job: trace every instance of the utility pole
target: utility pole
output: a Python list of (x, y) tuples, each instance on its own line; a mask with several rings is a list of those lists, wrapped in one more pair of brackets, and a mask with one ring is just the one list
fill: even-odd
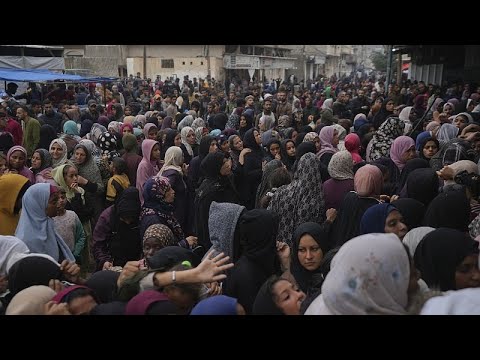
[(397, 56), (397, 84), (400, 85), (401, 85), (402, 79), (402, 55), (400, 51)]
[(211, 80), (211, 69), (210, 62), (209, 49), (209, 45), (206, 45), (205, 50), (205, 55), (207, 62), (207, 70), (209, 79), (209, 83)]
[(304, 84), (306, 84), (307, 74), (307, 64), (306, 53), (305, 51), (306, 45), (303, 45), (302, 51), (304, 67)]
[(147, 78), (147, 59), (146, 54), (147, 52), (146, 45), (144, 45), (143, 50), (143, 77), (146, 78)]

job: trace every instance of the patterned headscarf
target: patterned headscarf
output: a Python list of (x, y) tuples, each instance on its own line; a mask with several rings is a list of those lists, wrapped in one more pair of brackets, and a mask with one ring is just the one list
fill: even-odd
[(100, 137), (103, 133), (107, 132), (107, 129), (103, 126), (97, 123), (94, 123), (90, 131), (90, 133), (88, 137), (95, 145), (98, 145), (98, 141)]
[(341, 180), (352, 179), (354, 178), (353, 169), (353, 163), (351, 154), (347, 150), (343, 150), (334, 154), (331, 159), (328, 165), (328, 171), (331, 177), (336, 180)]
[(173, 246), (177, 245), (175, 241), (175, 238), (172, 232), (168, 226), (161, 224), (154, 224), (149, 226), (145, 232), (143, 238), (143, 242), (150, 238), (154, 238), (160, 243), (162, 248), (169, 246)]
[(374, 161), (382, 157), (388, 157), (390, 153), (390, 149), (392, 144), (395, 139), (403, 134), (403, 130), (406, 124), (398, 118), (394, 117), (390, 117), (384, 122), (380, 126), (376, 133), (375, 133), (371, 142), (370, 154), (369, 155), (371, 161)]
[(117, 140), (118, 142), (117, 136), (108, 132), (105, 132), (100, 136), (99, 141), (99, 146), (101, 150), (103, 155), (107, 155), (109, 161), (113, 160), (114, 157), (119, 157), (120, 155), (116, 149), (117, 149)]
[(319, 138), (319, 135), (315, 132), (310, 132), (306, 134), (303, 140), (303, 142), (314, 142), (316, 138)]
[(333, 139), (335, 130), (336, 130), (334, 126), (324, 126), (321, 130), (319, 135), (321, 143), (321, 149), (317, 154), (320, 158), (323, 154), (328, 153), (336, 153), (338, 150), (338, 148), (332, 144)]

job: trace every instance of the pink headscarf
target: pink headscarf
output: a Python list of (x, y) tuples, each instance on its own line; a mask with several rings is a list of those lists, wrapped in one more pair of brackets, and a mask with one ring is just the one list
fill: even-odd
[(123, 123), (120, 128), (120, 134), (122, 138), (123, 136), (124, 127), (125, 128), (130, 128), (132, 135), (133, 133), (133, 126), (129, 123)]
[(358, 169), (354, 177), (354, 188), (358, 195), (364, 197), (373, 196), (377, 196), (381, 195), (382, 190), (383, 186), (383, 176), (381, 170), (377, 167), (373, 165), (368, 164)]
[(333, 146), (332, 143), (334, 135), (334, 133), (336, 129), (332, 126), (324, 126), (321, 130), (319, 136), (321, 143), (321, 149), (317, 154), (318, 157), (321, 157), (323, 154), (328, 153), (336, 153), (338, 150), (338, 148)]
[[(31, 170), (27, 167), (24, 164), (23, 168), (18, 170), (18, 174), (23, 176), (27, 178), (33, 186), (34, 183), (35, 185), (35, 176)], [(13, 146), (13, 147), (9, 149), (6, 156), (7, 160), (6, 162), (8, 167), (10, 167), (9, 163), (11, 155), (16, 151), (20, 151), (24, 154), (25, 158), (25, 164), (28, 157), (27, 152), (25, 148), (21, 146)]]
[(396, 165), (401, 172), (406, 162), (402, 158), (403, 154), (408, 151), (411, 147), (415, 147), (415, 143), (413, 139), (407, 136), (401, 136), (396, 138), (393, 143), (390, 150), (390, 157)]
[(358, 135), (354, 133), (351, 133), (346, 136), (344, 141), (345, 149), (349, 151), (351, 155), (353, 160), (353, 164), (355, 164), (359, 163), (363, 161), (359, 153), (359, 151), (361, 144), (360, 139)]
[(137, 175), (136, 186), (139, 191), (140, 199), (143, 205), (143, 187), (146, 181), (151, 177), (155, 176), (159, 170), (158, 166), (157, 161), (152, 161), (150, 158), (153, 148), (159, 142), (149, 139), (145, 139), (142, 143), (142, 150), (143, 158), (139, 165), (137, 169)]

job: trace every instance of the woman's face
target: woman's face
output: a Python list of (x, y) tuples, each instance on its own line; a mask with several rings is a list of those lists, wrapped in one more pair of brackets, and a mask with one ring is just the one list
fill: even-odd
[(385, 233), (393, 233), (397, 235), (400, 239), (404, 239), (403, 238), (408, 231), (408, 228), (404, 223), (403, 217), (398, 210), (392, 210), (388, 215), (385, 222), (385, 226), (384, 229)]
[(9, 161), (10, 168), (17, 170), (19, 170), (23, 168), (25, 164), (26, 160), (25, 154), (21, 151), (19, 150), (15, 150), (11, 155)]
[(52, 159), (54, 160), (58, 160), (62, 158), (63, 154), (63, 148), (58, 143), (54, 143), (50, 148), (50, 155), (52, 155)]
[(220, 170), (220, 175), (224, 176), (228, 176), (231, 175), (232, 171), (231, 170), (231, 161), (229, 158), (225, 158), (223, 162), (223, 164)]
[(84, 163), (86, 160), (86, 153), (83, 148), (79, 148), (75, 150), (75, 159), (76, 163), (80, 165)]
[(57, 216), (57, 206), (59, 195), (59, 194), (60, 193), (56, 192), (52, 194), (51, 194), (49, 198), (46, 210), (46, 215), (49, 217), (53, 218), (53, 217)]
[(459, 130), (459, 134), (467, 125), (467, 120), (462, 116), (456, 116), (454, 120), (454, 124)]
[(290, 282), (282, 279), (276, 282), (272, 288), (273, 294), (273, 300), (278, 308), (286, 315), (300, 315), (300, 311), (301, 305), (306, 296), (305, 294)]
[(465, 257), (460, 265), (456, 267), (455, 278), (456, 290), (467, 288), (471, 288), (480, 287), (480, 271), (478, 268), (478, 254), (472, 254)]
[(295, 145), (292, 141), (288, 141), (286, 145), (286, 152), (289, 157), (294, 157), (296, 152)]
[(130, 127), (126, 126), (127, 127), (124, 127), (123, 131), (123, 135), (128, 134), (132, 134), (132, 129), (131, 131)]
[(7, 168), (7, 166), (6, 159), (0, 157), (0, 176), (4, 174), (4, 173)]
[(243, 142), (239, 136), (236, 136), (233, 141), (233, 146), (234, 150), (240, 151), (243, 150)]
[(155, 140), (156, 140), (157, 135), (158, 131), (158, 130), (154, 128), (155, 129), (150, 129), (148, 133), (148, 139)]
[(332, 140), (332, 144), (334, 147), (338, 145), (339, 141), (339, 134), (337, 130), (334, 130), (334, 134)]
[(245, 116), (241, 116), (240, 119), (240, 127), (245, 127), (247, 126), (247, 122)]
[(179, 134), (178, 133), (174, 139), (174, 145), (180, 147), (181, 143), (182, 145), (181, 139), (181, 135)]
[(160, 148), (159, 144), (155, 144), (153, 148), (152, 149), (151, 154), (151, 158), (150, 156), (151, 161), (159, 160), (160, 158)]
[(438, 148), (436, 144), (433, 140), (430, 140), (425, 143), (425, 144), (422, 151), (425, 158), (430, 159), (438, 152)]
[(446, 105), (444, 111), (442, 111), (448, 115), (446, 116), (448, 116), (452, 115), (453, 109), (450, 105)]
[(412, 108), (409, 115), (409, 119), (413, 124), (417, 119), (417, 115), (414, 109)]
[(230, 148), (229, 143), (228, 141), (224, 141), (222, 145), (221, 143), (220, 149), (225, 153), (229, 152)]
[(31, 160), (32, 168), (33, 169), (38, 169), (40, 168), (42, 164), (42, 160), (40, 155), (38, 152), (34, 152), (34, 153)]
[(273, 143), (273, 145), (272, 143), (269, 149), (270, 154), (274, 157), (278, 154), (280, 153), (280, 147), (277, 143)]
[(146, 239), (143, 243), (143, 253), (144, 257), (148, 260), (150, 258), (158, 251), (162, 248), (162, 244), (157, 238), (153, 238), (151, 237)]
[(78, 297), (70, 301), (68, 306), (69, 310), (72, 315), (82, 315), (90, 313), (90, 312), (97, 304), (96, 300), (90, 295), (85, 295), (87, 296)]
[(209, 153), (212, 153), (216, 152), (217, 148), (217, 142), (216, 140), (212, 140), (212, 142), (210, 144), (209, 149)]
[(132, 112), (131, 108), (127, 106), (126, 108), (125, 106), (124, 112), (125, 116), (131, 116)]
[(175, 196), (175, 192), (173, 188), (170, 186), (168, 190), (167, 190), (165, 194), (165, 199), (163, 200), (167, 203), (173, 203), (174, 201)]
[(402, 161), (405, 163), (409, 160), (413, 159), (417, 157), (415, 146), (413, 144), (413, 146), (409, 148), (406, 152), (403, 153), (402, 157)]
[(298, 132), (297, 131), (293, 131), (292, 136), (292, 140), (295, 142), (298, 135)]
[(260, 145), (262, 140), (261, 137), (260, 133), (256, 130), (255, 130), (253, 134), (256, 142), (259, 146)]
[(321, 142), (319, 137), (316, 137), (314, 141), (314, 144), (316, 148), (316, 152), (318, 153), (321, 149)]
[(300, 239), (298, 248), (298, 252), (297, 256), (300, 263), (303, 267), (309, 271), (313, 271), (318, 269), (322, 260), (324, 255), (322, 250), (318, 244), (310, 234), (304, 234)]
[(386, 105), (386, 111), (391, 112), (393, 112), (394, 108), (394, 102), (392, 101), (388, 101)]
[(77, 183), (78, 181), (78, 172), (76, 168), (77, 167), (70, 166), (68, 169), (66, 174), (64, 178), (66, 184), (69, 188), (73, 183)]
[(190, 131), (187, 135), (187, 140), (188, 144), (192, 145), (195, 144), (196, 141), (194, 132), (192, 131)]

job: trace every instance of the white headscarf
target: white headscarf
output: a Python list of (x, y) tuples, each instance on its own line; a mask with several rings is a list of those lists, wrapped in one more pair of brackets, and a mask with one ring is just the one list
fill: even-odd
[(184, 145), (187, 151), (190, 156), (193, 156), (193, 150), (187, 140), (187, 137), (190, 131), (194, 132), (195, 133), (193, 129), (191, 127), (187, 126), (186, 126), (181, 129), (181, 141)]
[(422, 227), (418, 227), (411, 230), (405, 235), (402, 241), (404, 245), (408, 247), (410, 255), (413, 258), (416, 249), (421, 240), (429, 233), (435, 230), (435, 228), (434, 228), (426, 226)]
[(341, 180), (352, 179), (352, 181), (354, 177), (353, 170), (353, 160), (351, 154), (347, 150), (343, 150), (338, 152), (333, 155), (328, 165), (328, 172), (331, 177), (336, 180)]
[(165, 162), (158, 174), (162, 175), (166, 170), (173, 169), (182, 174), (182, 170), (181, 166), (183, 163), (183, 153), (180, 147), (174, 146), (170, 146), (167, 150), (165, 154)]
[(322, 294), (314, 300), (304, 315), (323, 314), (352, 315), (401, 315), (407, 313), (406, 309), (408, 302), (407, 292), (410, 274), (410, 267), (409, 258), (399, 238), (393, 234), (376, 234), (372, 233), (356, 237), (345, 243), (332, 260), (331, 269), (322, 286)]
[(428, 300), (423, 307), (419, 315), (480, 315), (480, 288), (467, 288), (465, 289), (447, 292), (443, 295), (434, 297)]
[(29, 249), (23, 241), (16, 237), (12, 236), (0, 236), (0, 276), (3, 276), (7, 274), (11, 266), (10, 261), (11, 263), (12, 256), (17, 253), (29, 253)]
[(44, 285), (34, 285), (36, 286), (31, 286), (19, 292), (12, 298), (6, 310), (6, 315), (44, 315), (44, 305), (56, 295), (55, 291), (49, 287)]

